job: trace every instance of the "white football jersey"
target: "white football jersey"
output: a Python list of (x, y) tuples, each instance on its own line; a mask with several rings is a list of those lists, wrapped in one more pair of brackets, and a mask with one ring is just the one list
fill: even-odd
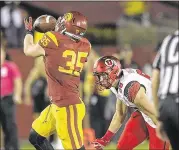
[[(111, 89), (112, 92), (116, 95), (117, 99), (122, 101), (123, 103), (129, 107), (133, 107), (137, 108), (137, 107), (129, 98), (128, 93), (129, 95), (128, 91), (130, 87), (134, 83), (138, 82), (140, 85), (144, 87), (146, 91), (146, 95), (148, 96), (148, 100), (152, 103), (152, 92), (151, 81), (149, 76), (143, 73), (139, 70), (127, 68), (128, 69), (122, 69), (123, 73), (123, 75), (120, 79), (118, 87), (118, 92), (113, 86)], [(151, 127), (156, 128), (155, 124), (153, 122), (150, 117), (146, 115), (142, 112), (141, 112), (144, 119)]]

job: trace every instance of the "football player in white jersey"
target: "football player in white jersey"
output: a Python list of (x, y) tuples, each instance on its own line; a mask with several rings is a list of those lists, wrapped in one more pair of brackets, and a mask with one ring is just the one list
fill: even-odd
[(133, 69), (121, 69), (120, 61), (116, 58), (112, 56), (104, 56), (98, 59), (94, 65), (94, 69), (93, 71), (95, 78), (96, 83), (99, 90), (107, 89), (111, 89), (111, 91), (115, 94), (117, 99), (116, 106), (116, 111), (106, 134), (102, 138), (94, 140), (93, 144), (96, 149), (101, 149), (107, 145), (115, 134), (119, 129), (125, 117), (126, 107), (132, 107), (136, 108), (136, 111), (132, 113), (131, 117), (126, 124), (123, 132), (119, 139), (117, 146), (117, 149), (124, 150), (122, 149), (128, 150), (132, 150), (146, 139), (149, 138), (149, 150), (169, 150), (169, 144), (160, 140), (156, 135), (155, 128), (156, 120), (156, 114), (155, 109), (152, 102), (152, 96), (151, 98), (152, 93), (150, 77), (139, 70)]

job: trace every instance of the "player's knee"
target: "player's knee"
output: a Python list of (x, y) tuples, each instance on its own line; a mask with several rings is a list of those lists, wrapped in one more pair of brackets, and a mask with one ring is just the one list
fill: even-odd
[(32, 145), (39, 145), (43, 143), (46, 138), (40, 135), (33, 129), (31, 129), (29, 137), (29, 140)]
[(132, 150), (134, 149), (129, 146), (122, 144), (118, 142), (117, 147), (116, 149), (119, 150), (124, 150), (124, 149), (128, 150)]

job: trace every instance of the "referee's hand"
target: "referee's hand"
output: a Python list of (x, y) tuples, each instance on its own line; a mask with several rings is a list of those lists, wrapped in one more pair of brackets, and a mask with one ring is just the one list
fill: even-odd
[(14, 96), (13, 99), (16, 104), (22, 104), (22, 100), (20, 96)]
[(165, 131), (164, 132), (163, 123), (159, 121), (157, 123), (156, 133), (158, 138), (159, 138), (164, 141), (168, 141), (169, 140), (167, 135)]

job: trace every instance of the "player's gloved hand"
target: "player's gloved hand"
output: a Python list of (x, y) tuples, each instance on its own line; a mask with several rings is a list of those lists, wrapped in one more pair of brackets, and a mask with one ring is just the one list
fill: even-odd
[(96, 148), (98, 150), (104, 149), (103, 148), (107, 145), (109, 145), (107, 144), (111, 141), (106, 141), (103, 137), (99, 139), (97, 139), (94, 141), (92, 143), (95, 149)]
[(92, 143), (94, 147), (95, 148), (99, 150), (103, 149), (103, 148), (109, 144), (111, 140), (114, 135), (114, 133), (112, 133), (112, 132), (108, 130), (104, 136), (102, 138), (98, 139), (97, 139), (94, 141)]
[(159, 138), (164, 141), (169, 141), (168, 137), (164, 129), (163, 124), (162, 122), (158, 121), (157, 123), (156, 134), (158, 137)]
[(33, 28), (32, 21), (32, 17), (28, 17), (30, 18), (24, 18), (24, 23), (26, 31), (27, 29), (27, 34), (33, 34)]

